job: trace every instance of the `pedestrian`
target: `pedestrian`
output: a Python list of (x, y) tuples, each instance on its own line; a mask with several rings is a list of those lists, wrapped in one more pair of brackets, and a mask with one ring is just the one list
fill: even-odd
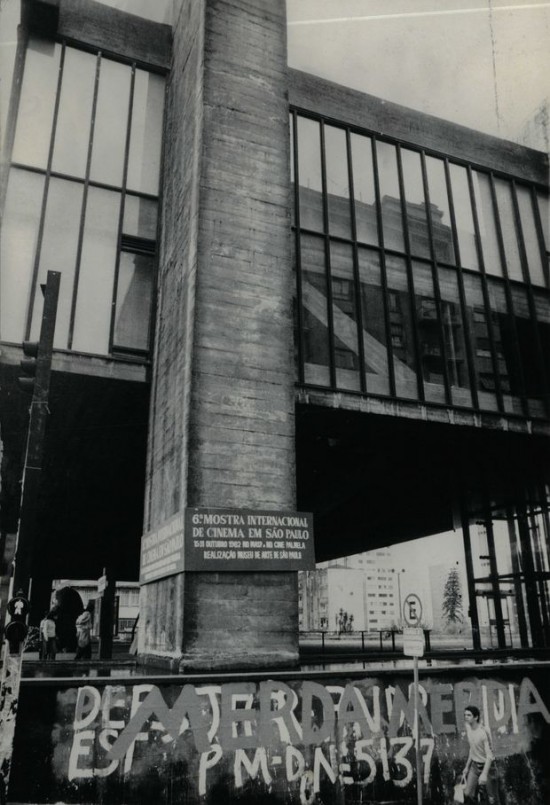
[(49, 611), (44, 616), (40, 624), (40, 633), (42, 640), (42, 660), (55, 660), (56, 656), (56, 624), (53, 616), (53, 612)]
[(84, 610), (76, 619), (77, 644), (77, 648), (75, 656), (75, 660), (91, 658), (91, 645), (92, 615), (93, 605), (90, 600)]
[(480, 711), (476, 706), (468, 705), (464, 714), (467, 739), (469, 744), (469, 755), (462, 776), (465, 783), (464, 797), (466, 803), (482, 802), (486, 801), (492, 805), (498, 803), (498, 786), (495, 776), (494, 756), (489, 730), (480, 722)]

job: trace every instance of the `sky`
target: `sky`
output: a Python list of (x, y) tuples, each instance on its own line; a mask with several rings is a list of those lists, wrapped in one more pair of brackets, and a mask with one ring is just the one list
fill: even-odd
[[(421, 111), (510, 140), (524, 142), (526, 124), (543, 105), (546, 110), (549, 102), (550, 48), (550, 2), (544, 0), (361, 0), (287, 0), (288, 26), (288, 61), (290, 66)], [(546, 127), (526, 144), (548, 151), (548, 131)]]

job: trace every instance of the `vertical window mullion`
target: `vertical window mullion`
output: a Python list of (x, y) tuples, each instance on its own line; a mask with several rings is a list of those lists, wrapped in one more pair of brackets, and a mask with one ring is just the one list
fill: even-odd
[(366, 372), (363, 337), (363, 323), (360, 276), (359, 272), (355, 201), (351, 140), (350, 132), (348, 128), (346, 130), (346, 144), (350, 201), (350, 215), (352, 240), (354, 284), (356, 289), (355, 298), (355, 302), (357, 325), (358, 350), (360, 373), (360, 388), (363, 393), (367, 393)]
[(87, 202), (94, 133), (101, 63), (101, 50), (97, 55), (95, 79), (90, 124), (88, 146), (84, 182), (80, 224), (79, 229), (77, 251), (70, 317), (69, 323), (68, 344), (68, 348), (71, 349), (73, 340), (77, 301), (80, 269), (84, 235)]
[(301, 224), (300, 209), (299, 178), (298, 120), (297, 111), (293, 109), (292, 145), (291, 143), (294, 161), (294, 195), (295, 245), (296, 273), (296, 299), (298, 363), (298, 380), (302, 385), (305, 381), (304, 360), (304, 335), (302, 277), (301, 248), (301, 237), (300, 228)]
[(330, 246), (328, 204), (326, 166), (325, 137), (324, 130), (324, 121), (320, 120), (320, 130), (321, 170), (323, 202), (323, 219), (324, 239), (325, 261), (325, 275), (327, 294), (327, 318), (329, 334), (329, 361), (330, 383), (332, 390), (337, 387), (336, 377), (335, 356), (335, 344), (333, 314), (332, 284)]
[[(452, 233), (456, 258), (456, 271), (459, 293), (462, 320), (464, 329), (466, 348), (468, 363), (468, 371), (470, 382), (470, 388), (474, 409), (479, 411), (479, 399), (473, 349), (472, 336), (470, 325), (467, 313), (467, 306), (460, 252), (460, 248), (455, 213), (454, 202), (448, 158), (444, 158), (444, 167), (449, 205)], [(475, 213), (473, 217), (475, 221)]]
[(526, 387), (521, 357), (519, 350), (519, 342), (515, 319), (514, 307), (505, 250), (503, 233), (493, 173), (489, 173), (492, 200), (494, 209), (496, 213), (496, 226), (497, 238), (503, 271), (505, 294), (507, 303), (508, 313), (510, 317), (513, 334), (514, 353), (520, 388), (520, 394), (523, 413), (527, 418), (529, 415), (529, 409), (527, 400)]
[(425, 152), (421, 150), (420, 155), (423, 187), (425, 200), (426, 216), (429, 244), (431, 263), (431, 270), (435, 301), (438, 320), (438, 327), (440, 346), (443, 363), (443, 370), (445, 393), (446, 399), (449, 406), (453, 403), (449, 377), (449, 370), (447, 358), (447, 353), (443, 328), (442, 305), (438, 271), (434, 243), (429, 188), (426, 169)]
[(397, 143), (396, 148), (400, 201), (402, 214), (404, 239), (406, 255), (405, 259), (406, 261), (410, 308), (413, 331), (413, 335), (416, 369), (418, 395), (421, 402), (425, 402), (424, 384), (421, 365), (417, 315), (411, 252), (408, 222), (401, 153), (401, 145)]
[(113, 282), (111, 310), (111, 315), (108, 350), (112, 352), (114, 341), (119, 272), (120, 264), (121, 242), (125, 209), (126, 189), (131, 131), (131, 125), (133, 110), (135, 79), (135, 72), (136, 68), (135, 63), (132, 66), (129, 99), (128, 114), (123, 169), (117, 237), (117, 247), (115, 267)]
[(501, 413), (505, 412), (503, 393), (501, 384), (499, 364), (494, 333), (486, 271), (483, 252), (481, 235), (479, 226), (477, 206), (473, 184), (473, 176), (471, 166), (468, 166), (467, 171), (468, 181), (468, 185), (472, 207), (475, 236), (480, 272), (480, 277), (489, 338), (491, 355), (495, 380), (495, 388), (498, 408)]
[(36, 249), (32, 275), (26, 319), (25, 330), (25, 339), (29, 339), (31, 330), (34, 305), (39, 268), (41, 248), (44, 234), (47, 201), (53, 157), (59, 109), (64, 67), (66, 46), (63, 42), (61, 51), (58, 77), (51, 134), (45, 176), (41, 209), (37, 237)]
[(2, 160), (0, 167), (0, 220), (3, 220), (4, 209), (7, 189), (7, 183), (9, 168), (12, 158), (14, 141), (26, 62), (26, 56), (29, 37), (28, 30), (23, 26), (19, 25), (17, 31), (18, 38), (14, 62), (14, 67), (10, 91), (8, 110), (6, 120), (6, 129)]
[(390, 392), (390, 396), (396, 397), (396, 387), (393, 348), (391, 330), (388, 287), (387, 280), (382, 213), (376, 142), (374, 135), (371, 139), (371, 149), (373, 164), (373, 172), (375, 187), (375, 196), (377, 223), (378, 233), (381, 279), (384, 312), (389, 381)]

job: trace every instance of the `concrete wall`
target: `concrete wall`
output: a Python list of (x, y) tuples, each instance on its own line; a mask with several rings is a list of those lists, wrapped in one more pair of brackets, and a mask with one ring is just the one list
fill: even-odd
[[(355, 805), (360, 802), (416, 803), (416, 764), (412, 733), (415, 719), (411, 669), (329, 674), (252, 674), (228, 677), (198, 675), (148, 680), (147, 686), (127, 678), (72, 680), (23, 680), (19, 702), (8, 800), (12, 802), (180, 803), (208, 805), (254, 803)], [(469, 749), (465, 733), (464, 708), (471, 703), (478, 706), (491, 736), (496, 759), (491, 776), (498, 788), (500, 805), (548, 805), (550, 774), (547, 760), (550, 731), (550, 691), (547, 667), (508, 664), (504, 666), (421, 668), (418, 715), (424, 804), (438, 805), (453, 801), (453, 788), (464, 767)]]
[[(284, 1), (189, 0), (182, 10), (174, 34), (174, 54), (167, 99), (160, 278), (150, 429), (146, 529), (154, 528), (185, 506), (291, 509), (295, 508), (292, 334), (292, 277), (290, 256), (288, 124), (286, 90), (286, 24)], [(141, 653), (176, 657), (183, 650), (185, 667), (221, 667), (286, 664), (297, 659), (297, 597), (295, 573), (180, 575), (145, 586), (142, 595)]]

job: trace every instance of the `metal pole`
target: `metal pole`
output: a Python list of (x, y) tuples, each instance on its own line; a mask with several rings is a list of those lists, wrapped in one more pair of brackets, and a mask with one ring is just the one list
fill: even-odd
[(413, 691), (414, 713), (414, 737), (416, 761), (417, 798), (418, 805), (422, 805), (422, 784), (421, 757), (419, 735), (419, 720), (418, 707), (419, 685), (418, 660), (417, 656), (414, 656), (414, 663), (413, 667), (414, 678)]

